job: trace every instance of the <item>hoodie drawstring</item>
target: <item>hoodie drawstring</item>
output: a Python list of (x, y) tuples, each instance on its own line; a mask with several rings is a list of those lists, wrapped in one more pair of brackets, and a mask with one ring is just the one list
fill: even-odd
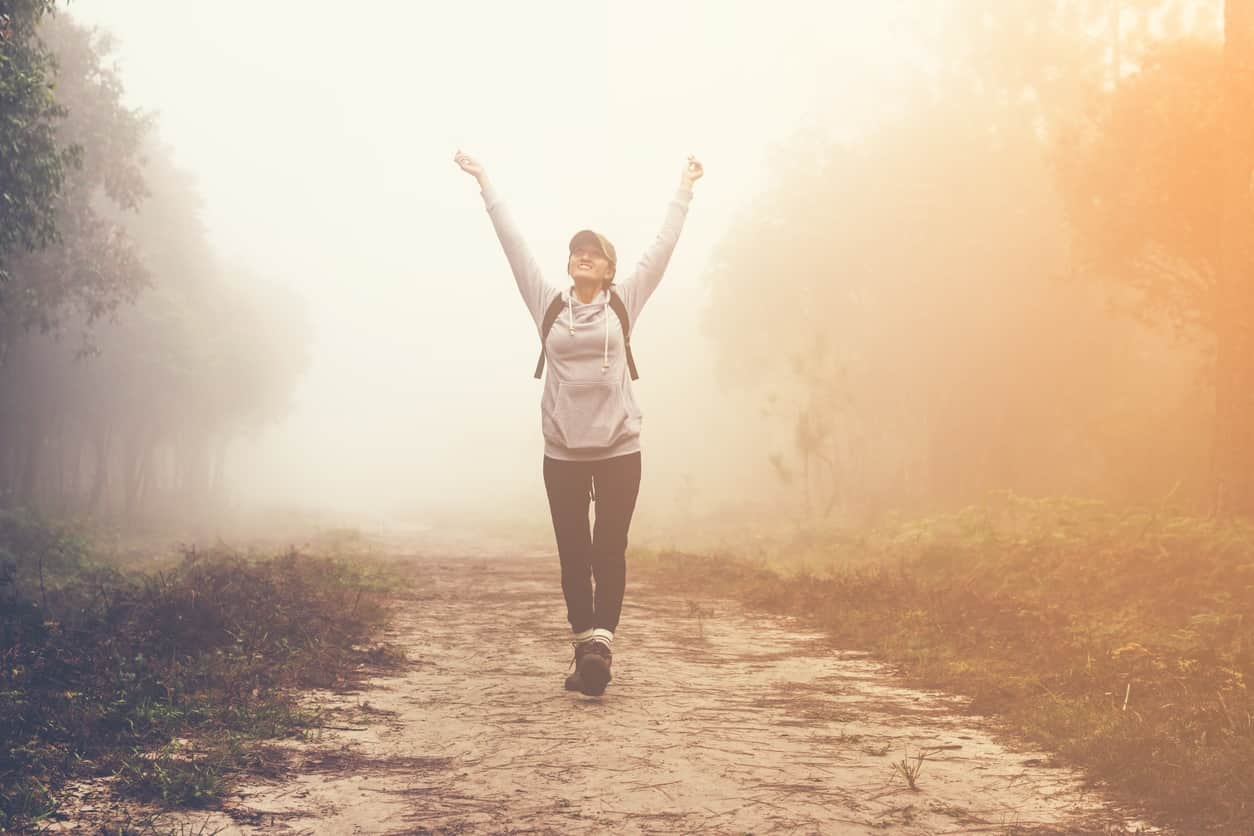
[[(610, 335), (609, 317), (610, 311), (609, 306), (608, 295), (603, 307), (603, 317), (605, 324), (605, 329), (603, 355), (602, 373), (604, 373), (609, 369), (608, 354)], [(575, 319), (573, 311), (573, 297), (574, 295), (573, 290), (568, 295), (568, 314), (569, 332), (572, 337), (575, 333)]]

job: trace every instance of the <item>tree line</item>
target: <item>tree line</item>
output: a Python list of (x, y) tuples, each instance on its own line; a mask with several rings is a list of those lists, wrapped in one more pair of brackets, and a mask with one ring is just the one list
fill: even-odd
[(791, 502), (813, 517), (872, 516), (890, 508), (930, 509), (972, 503), (994, 488), (1135, 502), (1179, 501), (1209, 513), (1254, 513), (1254, 23), (1252, 0), (968, 0), (952, 4), (932, 46), (937, 64), (905, 85), (873, 132), (859, 141), (835, 141), (821, 128), (803, 132), (771, 163), (772, 185), (722, 242), (707, 270), (711, 301), (708, 324), (726, 376), (763, 404), (772, 421), (771, 464)]
[(205, 235), (195, 182), (160, 141), (154, 118), (125, 104), (109, 36), (79, 25), (51, 0), (0, 2), (0, 245), (0, 507), (24, 506), (59, 514), (86, 514), (106, 518), (213, 509), (225, 500), (227, 451), (238, 436), (282, 414), (307, 360), (308, 328), (301, 301), (290, 289), (219, 261)]

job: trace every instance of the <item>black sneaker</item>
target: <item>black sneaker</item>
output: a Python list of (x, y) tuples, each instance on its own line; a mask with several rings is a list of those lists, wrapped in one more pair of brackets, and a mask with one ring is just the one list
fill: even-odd
[(574, 658), (571, 664), (574, 670), (568, 674), (565, 680), (565, 689), (571, 691), (583, 691), (583, 684), (579, 669), (579, 660), (588, 652), (593, 640), (586, 640), (582, 642), (572, 642), (574, 649)]
[(605, 642), (590, 640), (582, 653), (576, 648), (576, 674), (579, 678), (579, 688), (583, 694), (591, 696), (601, 696), (612, 678), (611, 670), (612, 654), (610, 647)]

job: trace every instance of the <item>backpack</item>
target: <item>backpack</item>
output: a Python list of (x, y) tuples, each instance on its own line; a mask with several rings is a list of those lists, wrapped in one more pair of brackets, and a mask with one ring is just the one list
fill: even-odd
[[(624, 302), (611, 285), (608, 289), (609, 297), (609, 306), (617, 316), (622, 327), (626, 357), (631, 380), (637, 380), (639, 376), (635, 364), (630, 345), (630, 326), (629, 317)], [(540, 328), (541, 350), (534, 376), (537, 380), (541, 378), (546, 359), (545, 342), (548, 334), (565, 304), (560, 293), (550, 305), (545, 314)]]

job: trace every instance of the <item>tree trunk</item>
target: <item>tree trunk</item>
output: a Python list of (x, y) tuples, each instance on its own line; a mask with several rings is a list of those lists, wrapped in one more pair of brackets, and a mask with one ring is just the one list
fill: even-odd
[(105, 431), (98, 429), (96, 435), (96, 465), (93, 475), (93, 483), (88, 503), (88, 512), (93, 515), (97, 515), (100, 509), (101, 500), (108, 483), (109, 446), (109, 436)]
[(58, 415), (51, 437), (55, 442), (55, 489), (52, 485), (53, 481), (50, 473), (48, 496), (48, 505), (57, 515), (65, 515), (68, 510), (68, 498), (66, 484), (67, 470), (69, 462), (67, 451), (69, 445), (67, 427), (68, 421), (63, 413)]
[(1254, 234), (1254, 204), (1251, 193), (1254, 170), (1254, 0), (1226, 0), (1224, 21), (1225, 27), (1223, 102), (1225, 115), (1225, 169), (1224, 200), (1221, 233), (1222, 247), (1216, 299), (1217, 341), (1215, 395), (1216, 427), (1212, 464), (1215, 480), (1215, 513), (1254, 514), (1254, 298), (1254, 261), (1251, 257), (1250, 237)]
[(123, 443), (123, 463), (122, 468), (124, 476), (123, 489), (123, 513), (128, 519), (133, 517), (136, 510), (144, 456), (146, 451), (141, 437), (142, 431), (133, 429), (126, 436)]
[(225, 477), (228, 449), (228, 444), (225, 440), (219, 439), (214, 446), (213, 468), (210, 483), (210, 495), (215, 506), (224, 508), (226, 495), (225, 490)]
[(81, 429), (74, 433), (72, 464), (72, 468), (70, 476), (70, 487), (72, 508), (76, 514), (83, 510), (84, 487), (83, 482), (83, 462), (84, 450), (86, 445)]
[(32, 415), (28, 420), (28, 429), (27, 433), (18, 491), (18, 505), (30, 508), (38, 506), (36, 494), (39, 482), (38, 478), (42, 460), (41, 453), (45, 438), (39, 428), (39, 419)]
[(14, 429), (15, 423), (7, 420), (4, 412), (0, 409), (0, 508), (8, 508), (13, 502), (13, 492), (15, 477), (16, 442)]

